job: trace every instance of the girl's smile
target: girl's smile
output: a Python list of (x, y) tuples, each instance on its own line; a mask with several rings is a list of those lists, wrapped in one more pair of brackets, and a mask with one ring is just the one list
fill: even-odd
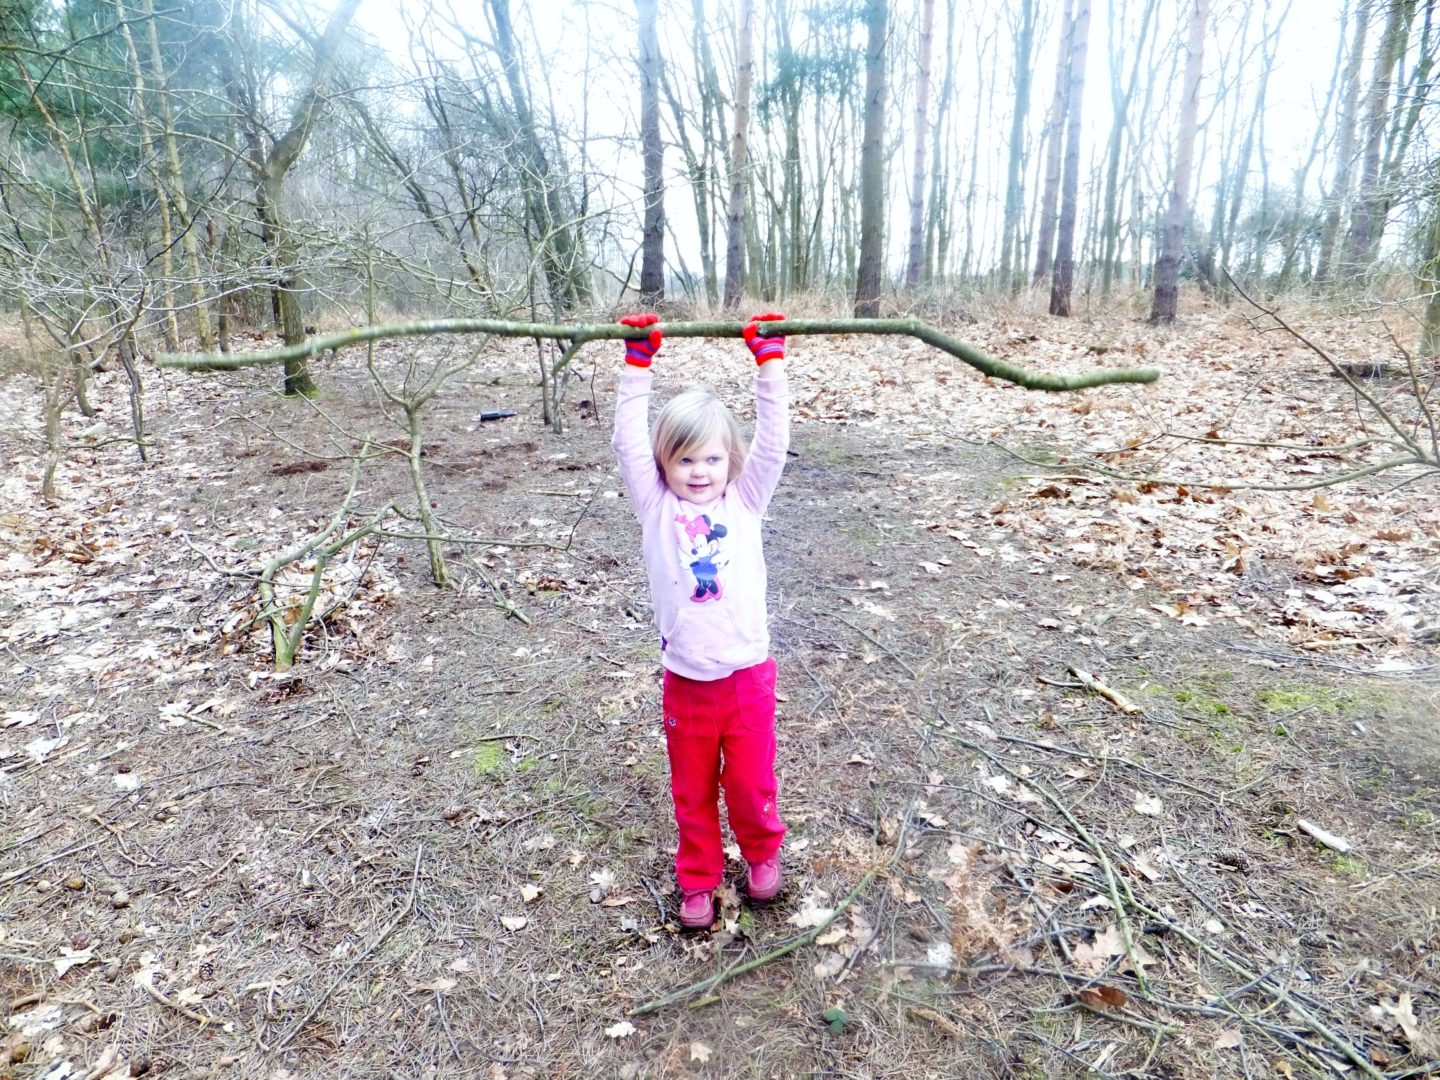
[(722, 497), (728, 483), (729, 449), (723, 439), (716, 437), (684, 451), (668, 465), (665, 471), (665, 481), (670, 490), (680, 498), (696, 505), (707, 505)]

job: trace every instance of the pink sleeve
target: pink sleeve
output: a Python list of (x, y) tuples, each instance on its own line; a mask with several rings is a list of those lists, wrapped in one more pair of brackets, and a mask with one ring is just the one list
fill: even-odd
[(743, 471), (735, 486), (743, 503), (757, 515), (763, 514), (777, 485), (786, 462), (789, 439), (788, 384), (785, 377), (756, 379), (757, 426)]
[(621, 375), (615, 410), (615, 426), (612, 445), (617, 457), (621, 477), (629, 493), (635, 513), (642, 520), (663, 493), (664, 488), (655, 464), (648, 426), (649, 401), (652, 391), (652, 375), (632, 368)]

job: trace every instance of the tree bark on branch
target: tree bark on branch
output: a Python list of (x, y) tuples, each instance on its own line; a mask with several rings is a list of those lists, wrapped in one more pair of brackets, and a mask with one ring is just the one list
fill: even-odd
[[(375, 340), (457, 333), (567, 341), (566, 358), (572, 357), (581, 345), (592, 341), (619, 340), (637, 336), (637, 330), (616, 323), (581, 325), (545, 324), (500, 320), (459, 318), (363, 326), (332, 334), (316, 336), (296, 346), (248, 353), (162, 354), (155, 359), (157, 367), (209, 371), (284, 363)], [(1119, 383), (1151, 383), (1160, 377), (1155, 368), (1104, 368), (1068, 375), (1041, 372), (1011, 364), (915, 318), (873, 319), (830, 319), (794, 319), (760, 324), (760, 335), (870, 334), (911, 336), (941, 350), (986, 375), (1032, 390), (1066, 391)], [(744, 324), (738, 321), (661, 323), (658, 327), (666, 337), (740, 338)]]

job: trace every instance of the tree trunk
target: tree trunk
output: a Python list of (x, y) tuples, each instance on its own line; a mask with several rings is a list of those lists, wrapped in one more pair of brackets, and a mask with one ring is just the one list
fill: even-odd
[(692, 195), (697, 224), (701, 269), (707, 301), (712, 306), (720, 304), (720, 291), (716, 252), (715, 204), (718, 179), (714, 163), (716, 140), (711, 135), (715, 127), (724, 127), (716, 115), (721, 107), (713, 61), (708, 45), (708, 34), (702, 0), (695, 0), (693, 14), (699, 69), (696, 81), (700, 115), (698, 149), (691, 139), (686, 111), (680, 100), (668, 70), (661, 66), (660, 81), (670, 107), (675, 135), (685, 161), (686, 173)]
[(745, 208), (749, 174), (748, 147), (751, 90), (753, 77), (753, 59), (752, 46), (754, 11), (754, 0), (742, 0), (737, 28), (735, 110), (729, 169), (729, 200), (727, 218), (727, 243), (724, 309), (730, 312), (737, 309), (743, 294), (745, 265)]
[[(167, 185), (160, 172), (159, 157), (155, 150), (148, 98), (150, 94), (123, 0), (113, 0), (132, 80), (130, 105), (138, 137), (140, 153), (152, 182), (156, 200), (156, 214), (160, 230), (159, 247), (160, 269), (159, 295), (164, 339), (169, 349), (179, 348), (179, 328), (173, 292), (173, 217)], [(165, 91), (162, 85), (156, 92), (162, 96)]]
[(884, 125), (886, 112), (886, 68), (885, 41), (888, 23), (888, 0), (867, 0), (865, 16), (868, 30), (863, 138), (861, 151), (860, 234), (854, 309), (856, 318), (878, 317), (884, 277), (884, 227), (885, 197)]
[[(1101, 293), (1107, 297), (1111, 294), (1120, 258), (1121, 209), (1120, 172), (1125, 136), (1129, 123), (1129, 108), (1135, 93), (1158, 0), (1146, 0), (1142, 14), (1139, 32), (1135, 40), (1135, 52), (1127, 83), (1123, 88), (1119, 85), (1118, 69), (1112, 66), (1112, 103), (1113, 121), (1106, 154), (1106, 168), (1101, 221)], [(1117, 37), (1125, 34), (1125, 27), (1121, 26), (1119, 35), (1115, 35), (1113, 7), (1111, 13), (1111, 57), (1118, 56), (1120, 47), (1115, 41)]]
[(1343, 92), (1337, 138), (1337, 159), (1335, 175), (1327, 202), (1326, 213), (1322, 228), (1315, 281), (1317, 288), (1327, 288), (1333, 276), (1333, 267), (1342, 217), (1349, 198), (1355, 160), (1355, 143), (1358, 121), (1361, 75), (1370, 15), (1370, 4), (1365, 0), (1357, 0), (1353, 43), (1343, 79)]
[(641, 115), (640, 119), (644, 181), (644, 213), (640, 281), (641, 303), (649, 307), (664, 299), (664, 207), (663, 146), (660, 128), (659, 92), (660, 58), (656, 30), (656, 0), (636, 0), (639, 19), (639, 35), (638, 62), (640, 71)]
[(1190, 183), (1198, 121), (1199, 87), (1203, 66), (1204, 43), (1209, 13), (1209, 0), (1195, 0), (1189, 27), (1181, 113), (1172, 166), (1172, 181), (1159, 258), (1156, 265), (1156, 283), (1150, 318), (1152, 322), (1174, 322), (1178, 307), (1178, 271), (1185, 230), (1190, 214)]
[(590, 292), (580, 262), (581, 246), (577, 224), (570, 219), (560, 181), (555, 175), (541, 142), (528, 92), (522, 76), (524, 69), (514, 35), (508, 0), (487, 0), (495, 31), (495, 46), (509, 93), (517, 131), (518, 151), (528, 170), (525, 193), (526, 213), (538, 237), (540, 263), (553, 307), (562, 315), (574, 310), (589, 300)]
[(1275, 280), (1274, 292), (1285, 293), (1292, 283), (1299, 263), (1303, 241), (1308, 255), (1312, 220), (1305, 203), (1304, 195), (1310, 170), (1317, 159), (1328, 128), (1328, 118), (1343, 82), (1342, 73), (1345, 63), (1350, 12), (1348, 7), (1343, 11), (1332, 75), (1328, 80), (1325, 102), (1317, 111), (1317, 120), (1306, 157), (1293, 172), (1291, 185), (1294, 193), (1284, 224), (1282, 245), (1283, 251), (1281, 266)]
[(946, 226), (948, 207), (948, 178), (945, 168), (947, 122), (954, 93), (956, 10), (956, 0), (946, 0), (946, 27), (944, 75), (931, 128), (930, 175), (925, 231), (924, 280), (931, 281), (944, 279), (944, 248), (948, 234)]
[(1045, 132), (1045, 168), (1041, 199), (1032, 284), (1037, 285), (1050, 275), (1053, 259), (1061, 177), (1061, 169), (1074, 24), (1072, 13), (1072, 0), (1064, 0), (1061, 18), (1054, 90)]
[(1381, 173), (1381, 184), (1385, 192), (1387, 212), (1400, 181), (1400, 175), (1406, 164), (1407, 155), (1422, 109), (1435, 103), (1431, 90), (1431, 77), (1436, 58), (1435, 39), (1435, 19), (1437, 0), (1425, 0), (1424, 21), (1416, 53), (1417, 60), (1406, 85), (1397, 92), (1397, 100), (1387, 141), (1387, 149)]
[(1087, 47), (1092, 0), (1079, 0), (1071, 35), (1072, 50), (1068, 67), (1069, 75), (1066, 97), (1066, 136), (1060, 212), (1057, 227), (1056, 253), (1049, 306), (1050, 315), (1066, 317), (1070, 314), (1074, 272), (1074, 237), (1078, 211), (1078, 193), (1082, 131), (1081, 121)]
[(909, 242), (905, 281), (908, 288), (915, 288), (921, 281), (924, 258), (924, 224), (926, 161), (926, 139), (928, 132), (928, 121), (935, 0), (922, 0), (922, 19), (914, 121), (915, 152), (910, 197), (910, 219)]
[(201, 349), (213, 348), (213, 337), (204, 278), (201, 271), (197, 233), (188, 202), (168, 90), (169, 85), (158, 36), (153, 0), (141, 0), (147, 26), (150, 67), (158, 89), (157, 108), (166, 155), (166, 172), (181, 230), (181, 244), (191, 281), (190, 290), (197, 335)]
[(1022, 0), (1019, 29), (1015, 41), (1015, 92), (1008, 151), (1000, 262), (1000, 288), (1007, 293), (1015, 292), (1020, 284), (1020, 275), (1015, 268), (1020, 265), (1017, 250), (1024, 204), (1025, 134), (1030, 105), (1032, 57), (1036, 19), (1036, 0)]
[(1423, 317), (1421, 336), (1417, 354), (1422, 357), (1440, 357), (1440, 195), (1436, 195), (1430, 209), (1430, 219), (1419, 277), (1420, 291), (1429, 294)]
[[(250, 144), (250, 164), (256, 175), (256, 213), (276, 274), (272, 293), (277, 321), (286, 345), (297, 345), (305, 339), (304, 326), (297, 292), (298, 269), (295, 264), (295, 249), (282, 206), (284, 179), (304, 147), (322, 107), (341, 40), (361, 0), (343, 0), (331, 16), (321, 37), (313, 41), (314, 63), (308, 86), (301, 94), (284, 133), (273, 140), (267, 153), (260, 148), (260, 133), (266, 129), (258, 113), (254, 94), (231, 78), (230, 87), (241, 113), (240, 120)], [(310, 396), (318, 392), (305, 356), (294, 356), (285, 361), (285, 394)], [(232, 24), (232, 33), (243, 36), (247, 30), (238, 21)], [(241, 52), (248, 43), (236, 41), (236, 52)]]
[(1410, 23), (1414, 16), (1417, 0), (1392, 0), (1386, 25), (1378, 49), (1366, 102), (1365, 143), (1359, 189), (1352, 213), (1343, 260), (1347, 276), (1352, 282), (1361, 280), (1370, 268), (1384, 230), (1388, 206), (1387, 198), (1380, 185), (1380, 169), (1394, 69), (1406, 49)]

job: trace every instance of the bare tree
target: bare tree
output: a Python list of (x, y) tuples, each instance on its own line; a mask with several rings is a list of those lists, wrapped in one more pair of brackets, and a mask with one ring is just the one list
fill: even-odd
[(1050, 315), (1069, 316), (1074, 276), (1074, 236), (1078, 212), (1078, 192), (1082, 130), (1081, 122), (1088, 34), (1090, 22), (1091, 0), (1079, 0), (1071, 35), (1072, 41), (1066, 97), (1066, 130), (1060, 213), (1057, 228), (1057, 244), (1049, 307)]
[(1343, 213), (1349, 199), (1355, 162), (1355, 144), (1358, 122), (1362, 66), (1369, 23), (1370, 5), (1366, 0), (1357, 0), (1354, 11), (1355, 24), (1353, 41), (1342, 79), (1341, 102), (1337, 136), (1337, 153), (1334, 179), (1326, 203), (1326, 212), (1322, 228), (1315, 281), (1317, 287), (1327, 287), (1333, 276), (1333, 265)]
[(1123, 54), (1121, 40), (1129, 35), (1129, 28), (1123, 24), (1123, 14), (1118, 26), (1114, 6), (1109, 9), (1112, 115), (1112, 125), (1105, 156), (1105, 180), (1100, 229), (1102, 237), (1101, 264), (1101, 292), (1107, 296), (1111, 293), (1121, 257), (1120, 178), (1122, 159), (1125, 155), (1125, 137), (1131, 126), (1130, 110), (1147, 52), (1146, 47), (1154, 25), (1158, 0), (1144, 0), (1139, 30), (1134, 40), (1134, 52), (1128, 78), (1122, 86), (1119, 65)]
[(1003, 289), (1011, 292), (1020, 286), (1020, 275), (1014, 268), (1020, 265), (1018, 254), (1021, 221), (1024, 205), (1024, 169), (1026, 158), (1025, 134), (1030, 105), (1032, 57), (1036, 24), (1036, 0), (1022, 0), (1014, 52), (1014, 75), (1015, 91), (1007, 156), (1005, 202), (1002, 232), (999, 279)]
[(905, 281), (907, 287), (914, 288), (921, 280), (924, 256), (923, 214), (925, 205), (926, 147), (930, 90), (934, 19), (934, 0), (922, 0), (921, 29), (914, 118), (915, 151), (910, 196), (910, 221), (909, 242)]
[[(341, 0), (320, 36), (307, 35), (314, 59), (306, 82), (281, 133), (276, 137), (261, 112), (259, 88), (249, 73), (238, 77), (233, 69), (227, 83), (248, 148), (246, 156), (256, 182), (256, 211), (275, 272), (274, 301), (282, 338), (287, 345), (299, 344), (306, 338), (299, 294), (297, 247), (284, 208), (284, 181), (309, 138), (323, 108), (342, 39), (361, 0)], [(318, 392), (304, 357), (296, 357), (285, 364), (285, 393), (311, 395)], [(253, 47), (253, 27), (237, 18), (231, 22), (231, 45), (242, 58), (248, 57)]]
[(563, 178), (553, 166), (544, 146), (524, 75), (525, 69), (512, 24), (509, 0), (486, 0), (494, 34), (494, 47), (510, 97), (509, 111), (514, 120), (514, 133), (527, 175), (524, 187), (527, 213), (539, 245), (541, 265), (552, 307), (561, 316), (575, 310), (591, 298), (583, 257), (581, 234), (563, 194)]
[(867, 37), (864, 130), (861, 154), (860, 229), (859, 259), (857, 268), (854, 313), (856, 317), (877, 317), (879, 313), (884, 269), (884, 127), (887, 91), (885, 46), (888, 23), (888, 0), (867, 0), (866, 13)]
[(1178, 271), (1185, 229), (1190, 213), (1190, 184), (1198, 122), (1199, 88), (1203, 67), (1205, 35), (1209, 16), (1209, 0), (1195, 0), (1190, 18), (1180, 119), (1172, 161), (1170, 198), (1166, 215), (1161, 250), (1156, 266), (1156, 283), (1150, 318), (1152, 322), (1172, 322), (1176, 317), (1178, 302)]
[(1061, 16), (1054, 89), (1044, 134), (1046, 148), (1032, 284), (1038, 285), (1050, 275), (1053, 257), (1061, 175), (1061, 169), (1073, 34), (1072, 0), (1065, 0)]
[(664, 207), (663, 146), (660, 127), (659, 90), (661, 60), (656, 33), (656, 0), (636, 0), (639, 22), (638, 64), (640, 73), (641, 112), (640, 116), (644, 182), (644, 212), (640, 288), (642, 303), (651, 304), (664, 298)]
[(197, 335), (201, 349), (211, 349), (213, 341), (208, 300), (200, 263), (198, 232), (187, 194), (187, 181), (179, 153), (179, 143), (169, 89), (169, 77), (160, 43), (153, 0), (141, 0), (141, 8), (145, 17), (151, 77), (156, 87), (156, 112), (160, 125), (160, 135), (165, 151), (165, 172), (180, 231), (181, 245), (190, 278), (190, 303), (193, 308)]
[(739, 20), (737, 26), (735, 110), (729, 167), (730, 181), (727, 221), (727, 244), (724, 306), (727, 311), (738, 308), (744, 289), (744, 249), (745, 205), (749, 176), (748, 146), (751, 88), (753, 73), (752, 43), (754, 12), (753, 0), (741, 0)]
[[(1421, 290), (1429, 296), (1424, 310), (1418, 353), (1424, 357), (1440, 357), (1440, 196), (1436, 196), (1429, 209), (1429, 218), (1419, 279)], [(1431, 163), (1432, 173), (1440, 177), (1440, 160)]]
[(1359, 187), (1352, 211), (1349, 231), (1346, 238), (1343, 262), (1349, 275), (1359, 279), (1368, 271), (1385, 227), (1388, 207), (1387, 197), (1380, 185), (1380, 170), (1388, 122), (1388, 110), (1395, 69), (1406, 49), (1410, 24), (1415, 14), (1417, 0), (1393, 0), (1377, 51), (1365, 108), (1365, 139)]

